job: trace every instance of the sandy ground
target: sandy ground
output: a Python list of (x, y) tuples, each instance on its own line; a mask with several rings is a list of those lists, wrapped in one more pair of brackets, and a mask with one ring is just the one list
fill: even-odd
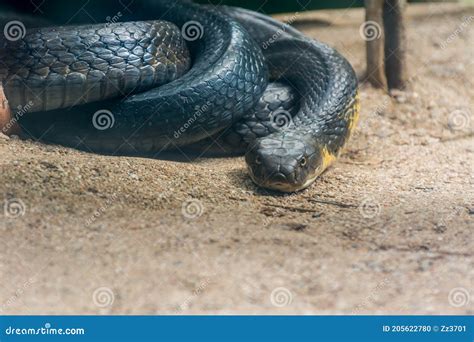
[[(0, 227), (0, 312), (7, 314), (118, 314), (193, 313), (282, 314), (304, 313), (323, 314), (377, 313), (394, 314), (474, 314), (474, 271), (473, 244), (474, 198), (473, 194), (474, 22), (474, 10), (454, 5), (424, 5), (410, 8), (409, 35), (409, 56), (412, 78), (410, 90), (392, 98), (366, 85), (361, 85), (362, 111), (360, 124), (346, 154), (309, 189), (297, 194), (278, 196), (257, 189), (248, 178), (243, 158), (197, 159), (192, 162), (104, 156), (2, 136), (0, 140), (1, 174), (0, 194), (4, 203)], [(297, 24), (309, 34), (333, 45), (349, 58), (359, 74), (364, 72), (364, 42), (358, 33), (363, 17), (361, 9), (300, 15)]]

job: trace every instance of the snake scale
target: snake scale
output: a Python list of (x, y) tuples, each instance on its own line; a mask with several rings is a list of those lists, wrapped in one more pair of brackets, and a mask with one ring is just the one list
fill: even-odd
[(166, 149), (174, 149), (204, 141), (208, 138), (219, 139), (232, 151), (244, 151), (249, 173), (253, 181), (261, 187), (282, 192), (294, 192), (308, 187), (340, 154), (356, 124), (359, 111), (356, 75), (347, 60), (327, 45), (308, 38), (295, 29), (262, 14), (238, 8), (202, 6), (186, 1), (155, 0), (139, 3), (137, 19), (142, 21), (31, 28), (19, 40), (4, 39), (0, 40), (0, 74), (5, 93), (11, 108), (29, 108), (16, 117), (24, 133), (48, 141), (100, 153), (156, 155)]

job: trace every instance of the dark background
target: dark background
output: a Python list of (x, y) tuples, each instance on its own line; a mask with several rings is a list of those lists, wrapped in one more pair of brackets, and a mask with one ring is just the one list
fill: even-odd
[(342, 8), (355, 7), (359, 7), (363, 6), (364, 0), (257, 0), (251, 1), (247, 0), (198, 0), (195, 2), (205, 3), (224, 4), (233, 6), (244, 7), (254, 10), (262, 11), (267, 13), (286, 12), (298, 11), (314, 9)]
[[(195, 0), (195, 2), (204, 3), (223, 4), (243, 7), (267, 13), (291, 12), (296, 11), (320, 9), (359, 7), (363, 6), (364, 0)], [(0, 0), (0, 7), (7, 6), (23, 12), (41, 14), (38, 8), (45, 13), (52, 2), (58, 3), (54, 0)], [(88, 8), (94, 8), (101, 12), (101, 8), (110, 8), (110, 1), (92, 0), (87, 5)], [(65, 7), (76, 7), (80, 4), (82, 0), (62, 0), (61, 5)], [(133, 3), (137, 3), (149, 0), (121, 0), (122, 3), (126, 5)], [(418, 2), (424, 0), (412, 0), (409, 2)]]

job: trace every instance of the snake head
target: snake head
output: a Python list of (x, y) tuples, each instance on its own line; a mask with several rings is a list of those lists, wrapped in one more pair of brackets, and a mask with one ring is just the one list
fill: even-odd
[(282, 192), (293, 192), (301, 190), (311, 185), (323, 170), (323, 159), (321, 150), (315, 142), (314, 137), (295, 132), (286, 131), (281, 131), (256, 140), (246, 154), (246, 160), (250, 175), (253, 181), (258, 185), (265, 188)]

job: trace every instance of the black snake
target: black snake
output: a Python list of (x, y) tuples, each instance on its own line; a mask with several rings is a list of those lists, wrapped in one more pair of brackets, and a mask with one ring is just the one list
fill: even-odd
[(115, 154), (157, 154), (162, 151), (196, 143), (209, 137), (218, 138), (233, 150), (244, 150), (250, 175), (254, 182), (265, 188), (287, 192), (305, 189), (323, 172), (340, 153), (356, 123), (359, 110), (356, 76), (350, 64), (335, 50), (321, 43), (307, 38), (293, 28), (261, 14), (237, 8), (201, 6), (187, 1), (178, 2), (158, 0), (139, 3), (137, 19), (145, 21), (28, 29), (21, 39), (1, 39), (0, 44), (0, 74), (5, 92), (11, 108), (28, 108), (27, 113), (16, 116), (24, 132), (44, 140), (93, 151)]

